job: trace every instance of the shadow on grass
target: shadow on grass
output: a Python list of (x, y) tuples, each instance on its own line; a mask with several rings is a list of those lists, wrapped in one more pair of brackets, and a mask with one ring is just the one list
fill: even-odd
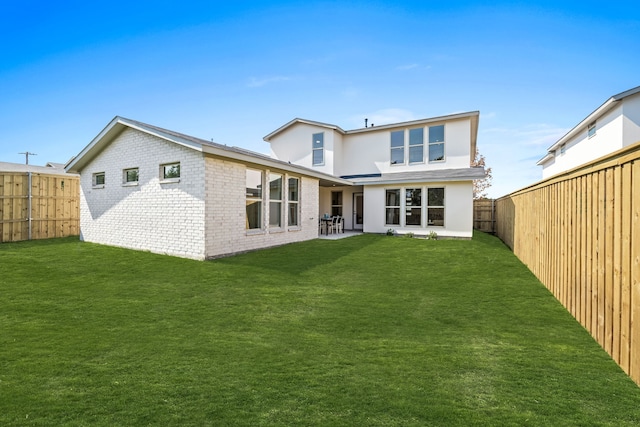
[(308, 241), (289, 244), (272, 248), (264, 249), (245, 254), (237, 255), (212, 261), (210, 262), (233, 266), (244, 265), (249, 267), (275, 271), (297, 275), (324, 266), (328, 266), (343, 258), (351, 255), (355, 252), (362, 251), (384, 237), (376, 235), (360, 235), (337, 241), (316, 239)]

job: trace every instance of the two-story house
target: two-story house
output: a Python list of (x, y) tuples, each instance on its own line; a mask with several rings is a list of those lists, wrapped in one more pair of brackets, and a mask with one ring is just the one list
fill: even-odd
[(293, 120), (264, 137), (270, 144), (272, 157), (350, 181), (351, 185), (320, 187), (320, 214), (339, 215), (345, 217), (345, 227), (372, 233), (383, 233), (391, 229), (400, 234), (426, 235), (434, 231), (438, 236), (468, 238), (472, 237), (473, 181), (484, 177), (484, 169), (469, 167), (475, 155), (479, 112), (470, 112), (399, 123), (346, 130), (334, 125), (301, 119)]
[(475, 151), (479, 113), (471, 112), (389, 125), (345, 131), (336, 126), (299, 119), (293, 120), (265, 137), (271, 144), (272, 157), (216, 143), (117, 116), (75, 157), (65, 166), (66, 171), (81, 174), (81, 240), (197, 259), (214, 258), (318, 237), (319, 219), (324, 214), (344, 216), (346, 228), (381, 234), (392, 228), (399, 233), (426, 235), (433, 231), (442, 237), (470, 238), (472, 234), (472, 180), (484, 177), (484, 169), (469, 167)]
[(618, 94), (611, 97), (547, 149), (547, 154), (536, 163), (543, 167), (543, 178), (550, 177), (586, 163), (640, 141), (640, 86), (634, 88)]

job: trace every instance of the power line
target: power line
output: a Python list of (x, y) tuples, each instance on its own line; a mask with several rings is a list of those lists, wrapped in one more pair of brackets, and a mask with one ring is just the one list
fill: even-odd
[(29, 156), (32, 155), (38, 155), (35, 153), (31, 153), (27, 151), (28, 152), (17, 153), (20, 154), (24, 154), (26, 158), (26, 165), (30, 164), (29, 163)]

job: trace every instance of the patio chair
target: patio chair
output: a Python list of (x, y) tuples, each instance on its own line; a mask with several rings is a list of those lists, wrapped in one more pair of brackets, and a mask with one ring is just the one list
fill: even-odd
[(337, 228), (338, 220), (339, 216), (333, 216), (328, 224), (328, 233), (333, 233), (337, 232)]

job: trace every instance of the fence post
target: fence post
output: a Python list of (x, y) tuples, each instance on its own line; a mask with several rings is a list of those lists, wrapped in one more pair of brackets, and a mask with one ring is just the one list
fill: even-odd
[(28, 213), (27, 211), (28, 217), (28, 241), (32, 240), (32, 174), (31, 172), (27, 172), (28, 176)]

